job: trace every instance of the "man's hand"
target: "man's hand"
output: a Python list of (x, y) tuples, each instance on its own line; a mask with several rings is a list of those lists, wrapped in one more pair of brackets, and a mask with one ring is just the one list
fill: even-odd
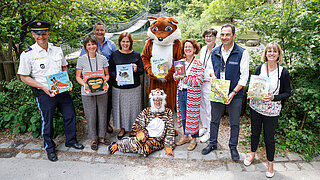
[(45, 86), (44, 86), (40, 89), (43, 90), (48, 96), (53, 97), (56, 95), (52, 92), (54, 91), (51, 91), (49, 87)]
[(165, 150), (166, 150), (166, 154), (169, 156), (172, 156), (173, 155), (173, 151), (172, 148), (168, 147), (166, 147)]
[(232, 100), (235, 95), (235, 93), (233, 92), (231, 92), (228, 97), (226, 104), (225, 102), (226, 105), (230, 104)]

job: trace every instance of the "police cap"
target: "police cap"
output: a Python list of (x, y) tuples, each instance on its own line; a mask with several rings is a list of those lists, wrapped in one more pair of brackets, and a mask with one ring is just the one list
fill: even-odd
[(29, 26), (33, 32), (38, 33), (45, 32), (49, 31), (49, 27), (51, 26), (49, 23), (40, 21), (36, 21), (31, 23), (30, 22)]

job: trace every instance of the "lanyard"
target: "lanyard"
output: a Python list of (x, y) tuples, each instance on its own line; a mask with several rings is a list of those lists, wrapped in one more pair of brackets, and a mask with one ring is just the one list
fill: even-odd
[[(186, 72), (188, 70), (193, 61), (195, 57), (193, 57), (193, 58), (186, 69)], [(187, 62), (187, 59), (186, 60)]]
[[(279, 84), (279, 78), (280, 80), (279, 73), (279, 65), (277, 62), (277, 70), (278, 76), (276, 77), (278, 77), (277, 81), (277, 85), (275, 90), (273, 91), (273, 95), (275, 93), (278, 88)], [(267, 75), (269, 78), (268, 64), (269, 63), (266, 64), (267, 68)]]
[[(89, 55), (88, 54), (88, 59), (91, 71), (92, 73), (93, 71), (93, 70), (90, 59)], [(97, 60), (97, 56), (95, 57), (96, 63), (96, 71), (98, 71), (98, 65)]]
[[(207, 59), (206, 58), (208, 50), (208, 49), (207, 47), (204, 59), (204, 67), (206, 70), (208, 60), (209, 60), (212, 54), (213, 53), (209, 52), (209, 55)], [(212, 47), (214, 48), (216, 44)]]

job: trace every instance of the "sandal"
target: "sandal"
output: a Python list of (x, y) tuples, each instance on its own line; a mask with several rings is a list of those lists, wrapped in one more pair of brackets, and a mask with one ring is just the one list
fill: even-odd
[(107, 127), (107, 132), (111, 134), (112, 132), (113, 134), (113, 127), (112, 126), (108, 124)]
[(97, 151), (98, 149), (98, 144), (97, 140), (92, 140), (91, 143), (91, 149)]
[(98, 140), (98, 142), (105, 145), (109, 145), (110, 143), (110, 141), (105, 138), (99, 137)]

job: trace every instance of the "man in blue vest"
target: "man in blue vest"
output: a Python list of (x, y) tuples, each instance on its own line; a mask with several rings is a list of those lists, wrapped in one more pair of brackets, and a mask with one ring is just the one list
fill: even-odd
[(231, 130), (230, 133), (229, 146), (232, 160), (237, 161), (240, 159), (239, 154), (237, 150), (238, 140), (240, 125), (240, 120), (241, 106), (243, 94), (243, 86), (245, 86), (247, 82), (249, 74), (249, 56), (248, 51), (238, 45), (234, 43), (235, 33), (235, 29), (234, 25), (230, 24), (226, 24), (222, 26), (220, 35), (222, 44), (212, 50), (211, 62), (209, 62), (208, 67), (211, 70), (207, 71), (211, 78), (223, 79), (231, 81), (230, 86), (228, 98), (226, 103), (224, 104), (216, 102), (211, 102), (211, 114), (212, 114), (210, 126), (210, 134), (209, 145), (202, 150), (202, 154), (205, 155), (209, 153), (213, 150), (216, 150), (218, 142), (217, 143), (220, 120), (225, 107), (227, 104), (229, 113), (230, 125)]
[[(98, 41), (98, 46), (99, 52), (106, 57), (109, 62), (110, 57), (113, 52), (117, 50), (116, 46), (114, 42), (106, 38), (105, 35), (107, 32), (107, 30), (105, 24), (101, 21), (98, 22), (94, 24), (93, 32), (95, 35)], [(113, 88), (109, 87), (108, 92), (108, 98), (107, 117), (107, 131), (108, 133), (112, 133), (113, 131), (113, 129), (111, 125), (110, 124), (110, 118), (112, 106), (112, 89)], [(80, 56), (84, 55), (86, 52), (84, 48), (84, 46), (81, 51)]]

